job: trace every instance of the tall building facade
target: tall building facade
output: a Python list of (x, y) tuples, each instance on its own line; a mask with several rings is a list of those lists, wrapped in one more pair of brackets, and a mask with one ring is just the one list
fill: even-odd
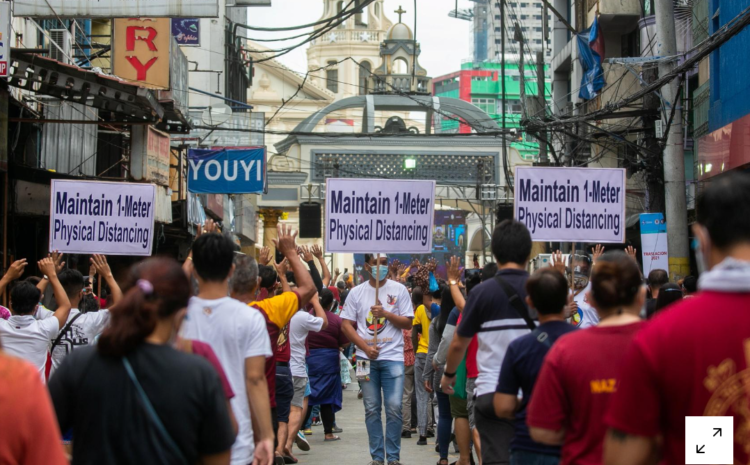
[[(464, 63), (459, 71), (433, 79), (434, 95), (438, 97), (452, 97), (471, 103), (487, 113), (501, 125), (504, 113), (507, 127), (520, 129), (510, 146), (518, 151), (519, 155), (526, 160), (535, 160), (538, 155), (539, 147), (537, 140), (529, 134), (520, 132), (522, 116), (530, 111), (524, 108), (521, 98), (521, 71), (518, 63), (506, 63), (505, 78), (505, 109), (503, 109), (501, 63), (484, 62), (486, 63)], [(537, 96), (536, 69), (531, 65), (525, 65), (525, 88), (527, 97)], [(440, 123), (440, 131), (445, 132), (470, 133), (472, 128), (454, 119), (444, 118)], [(550, 97), (552, 88), (546, 83), (546, 99)]]
[[(515, 38), (515, 25), (518, 24), (524, 38), (524, 52), (530, 55), (540, 52), (544, 52), (546, 62), (551, 56), (551, 51), (549, 47), (549, 35), (546, 30), (546, 26), (551, 20), (550, 14), (544, 7), (543, 2), (527, 0), (505, 0), (505, 55), (517, 55), (521, 52), (519, 43)], [(472, 54), (473, 63), (481, 63), (485, 61), (498, 61), (501, 57), (503, 24), (501, 13), (501, 3), (497, 0), (477, 0), (475, 4), (473, 14), (473, 25), (471, 43), (473, 47)]]

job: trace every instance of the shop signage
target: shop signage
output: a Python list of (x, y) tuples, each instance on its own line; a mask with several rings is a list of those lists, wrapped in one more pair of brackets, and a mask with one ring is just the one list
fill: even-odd
[(173, 18), (171, 21), (171, 29), (173, 37), (176, 39), (178, 45), (187, 46), (200, 46), (200, 18)]
[(266, 164), (266, 151), (265, 146), (239, 149), (192, 149), (188, 151), (188, 191), (196, 193), (233, 194), (256, 194), (265, 193), (267, 187)]
[(48, 18), (112, 18), (151, 17), (196, 18), (200, 17), (215, 18), (219, 16), (218, 0), (159, 0), (137, 1), (107, 0), (14, 0), (14, 16), (19, 17)]
[(170, 18), (123, 18), (114, 20), (113, 52), (113, 74), (119, 77), (150, 88), (159, 89), (170, 89), (170, 51), (171, 43)]

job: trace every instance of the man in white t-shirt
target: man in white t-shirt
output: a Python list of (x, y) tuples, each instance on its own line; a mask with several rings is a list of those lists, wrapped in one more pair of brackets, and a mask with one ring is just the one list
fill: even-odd
[[(59, 274), (58, 278), (72, 306), (67, 322), (58, 335), (50, 340), (51, 360), (51, 375), (57, 369), (64, 358), (75, 349), (92, 344), (97, 336), (102, 332), (109, 322), (111, 312), (107, 309), (83, 313), (79, 311), (79, 306), (86, 290), (84, 286), (84, 277), (78, 270), (64, 269)], [(113, 277), (112, 273), (105, 256), (97, 254), (90, 258), (98, 273), (108, 283), (114, 307), (122, 298), (122, 293), (119, 286)], [(37, 320), (51, 317), (53, 313), (40, 305), (36, 313)]]
[[(274, 460), (274, 433), (271, 421), (270, 401), (265, 373), (266, 358), (273, 356), (264, 318), (259, 311), (229, 297), (229, 280), (234, 269), (234, 257), (235, 245), (229, 237), (216, 233), (208, 233), (200, 236), (193, 245), (189, 261), (195, 266), (193, 272), (198, 282), (199, 294), (191, 299), (182, 329), (182, 337), (208, 343), (214, 351), (224, 370), (235, 396), (231, 400), (231, 406), (238, 425), (238, 432), (231, 454), (231, 465), (249, 465), (255, 461), (259, 465), (271, 465)], [(256, 280), (258, 265), (254, 263)], [(286, 237), (280, 232), (280, 240)]]
[[(292, 450), (292, 444), (297, 436), (306, 411), (308, 398), (306, 394), (308, 381), (308, 375), (306, 365), (307, 346), (306, 342), (309, 332), (318, 332), (328, 327), (327, 315), (319, 303), (317, 293), (310, 302), (315, 311), (315, 316), (311, 315), (306, 309), (300, 309), (292, 318), (289, 325), (290, 357), (290, 369), (293, 381), (294, 393), (291, 404), (287, 442), (287, 450)], [(301, 450), (309, 450), (309, 443), (302, 441), (297, 443)]]
[[(58, 304), (57, 310), (52, 314), (53, 318), (38, 321), (34, 317), (34, 313), (40, 301), (41, 293), (39, 289), (31, 283), (26, 281), (18, 282), (11, 291), (11, 309), (12, 315), (9, 320), (0, 320), (0, 342), (7, 353), (29, 361), (38, 369), (41, 379), (45, 382), (45, 370), (46, 358), (50, 340), (54, 339), (65, 324), (70, 312), (71, 306), (68, 298), (57, 276), (55, 264), (51, 258), (45, 258), (37, 263), (40, 269), (48, 278), (53, 288), (55, 298)], [(21, 276), (26, 265), (25, 260), (20, 260), (14, 263), (0, 282), (0, 286), (4, 289), (10, 281)]]
[[(361, 382), (364, 402), (372, 465), (384, 465), (386, 458), (389, 465), (399, 465), (400, 455), (402, 423), (401, 405), (404, 379), (404, 343), (402, 330), (411, 328), (414, 314), (409, 292), (402, 284), (388, 279), (388, 262), (385, 254), (380, 254), (379, 262), (374, 254), (365, 254), (364, 270), (370, 274), (370, 280), (355, 287), (348, 294), (342, 315), (342, 330), (347, 338), (356, 345), (358, 365), (363, 362), (369, 366), (369, 380)], [(385, 442), (381, 416), (382, 398), (385, 398), (386, 416)], [(375, 297), (377, 284), (379, 284), (377, 304)]]
[(574, 256), (572, 269), (573, 275), (573, 299), (577, 307), (577, 315), (572, 315), (574, 321), (577, 321), (577, 328), (582, 329), (595, 326), (599, 323), (599, 317), (597, 312), (588, 302), (588, 295), (591, 289), (590, 279), (592, 264), (592, 259), (587, 255), (583, 254)]

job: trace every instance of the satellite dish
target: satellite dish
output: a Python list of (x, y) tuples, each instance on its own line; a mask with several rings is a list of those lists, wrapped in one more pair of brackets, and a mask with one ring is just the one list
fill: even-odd
[(232, 117), (233, 111), (227, 104), (216, 104), (210, 106), (202, 112), (202, 119), (203, 123), (209, 126), (218, 126), (228, 121)]

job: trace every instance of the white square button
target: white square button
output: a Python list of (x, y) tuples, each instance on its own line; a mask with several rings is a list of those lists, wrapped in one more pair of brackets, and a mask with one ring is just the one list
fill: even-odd
[(734, 465), (734, 439), (733, 416), (687, 416), (685, 425), (685, 456), (687, 465)]

